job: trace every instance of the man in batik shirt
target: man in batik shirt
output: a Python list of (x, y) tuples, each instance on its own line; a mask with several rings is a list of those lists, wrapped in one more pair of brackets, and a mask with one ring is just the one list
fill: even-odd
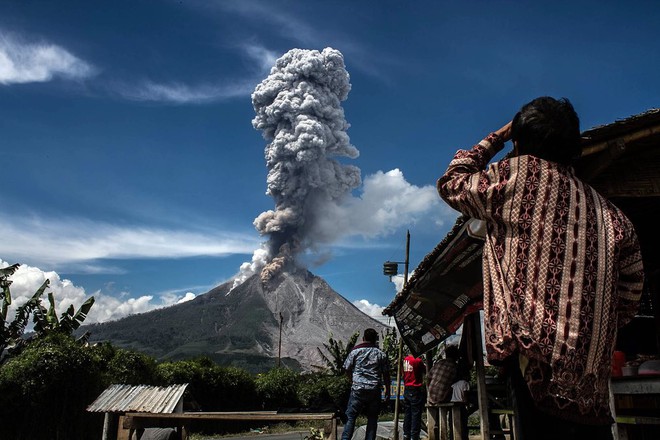
[(342, 435), (342, 440), (350, 440), (353, 435), (356, 417), (363, 411), (367, 417), (367, 423), (365, 435), (365, 440), (375, 440), (377, 431), (378, 416), (380, 408), (382, 386), (385, 385), (385, 400), (389, 400), (390, 392), (390, 384), (389, 361), (386, 354), (378, 348), (378, 334), (375, 329), (369, 328), (364, 331), (362, 343), (355, 346), (349, 354), (343, 366), (352, 381), (350, 396), (346, 411), (347, 418)]
[[(487, 356), (490, 362), (510, 364), (510, 374), (519, 398), (524, 439), (611, 438), (608, 386), (611, 360), (618, 328), (632, 319), (637, 309), (643, 281), (642, 260), (636, 234), (630, 221), (620, 210), (575, 176), (571, 164), (581, 154), (579, 120), (570, 102), (542, 96), (526, 104), (510, 123), (488, 136), (468, 151), (459, 150), (438, 183), (439, 193), (449, 205), (466, 215), (487, 221), (487, 235), (483, 250), (484, 315)], [(515, 148), (512, 157), (487, 165), (510, 138)]]

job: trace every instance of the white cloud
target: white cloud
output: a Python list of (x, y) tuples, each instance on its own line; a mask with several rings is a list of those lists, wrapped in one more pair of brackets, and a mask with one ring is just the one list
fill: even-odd
[(89, 266), (95, 274), (103, 271), (101, 267), (94, 264), (94, 260), (109, 258), (119, 259), (142, 258), (170, 258), (200, 256), (219, 256), (235, 254), (249, 254), (259, 244), (258, 237), (234, 232), (170, 230), (151, 227), (126, 227), (76, 218), (50, 220), (46, 221), (38, 218), (9, 218), (0, 216), (0, 234), (3, 238), (2, 249), (2, 257), (19, 262), (27, 262), (42, 266), (61, 266), (66, 265), (80, 269)]
[(192, 300), (195, 299), (196, 295), (195, 294), (191, 292), (187, 292), (183, 297), (176, 302), (176, 304), (181, 304)]
[(362, 299), (360, 300), (353, 301), (353, 305), (354, 305), (361, 311), (369, 316), (373, 317), (377, 317), (382, 316), (383, 307), (377, 304), (371, 304), (368, 300)]
[(365, 178), (360, 196), (345, 200), (340, 204), (329, 203), (321, 208), (322, 212), (316, 233), (320, 241), (328, 243), (350, 236), (361, 236), (368, 239), (388, 235), (396, 231), (400, 227), (413, 224), (424, 218), (433, 217), (432, 221), (440, 225), (455, 218), (455, 213), (442, 202), (434, 185), (419, 187), (406, 181), (402, 172), (398, 168), (387, 172), (380, 171)]
[[(196, 295), (190, 291), (182, 296), (170, 293), (157, 296), (151, 295), (145, 295), (137, 297), (119, 298), (105, 294), (99, 291), (89, 294), (84, 288), (76, 286), (69, 280), (60, 278), (59, 274), (53, 271), (43, 271), (38, 268), (22, 264), (10, 278), (12, 282), (10, 288), (13, 300), (9, 310), (12, 317), (15, 309), (23, 304), (33, 295), (46, 279), (50, 279), (50, 284), (43, 297), (43, 305), (48, 307), (47, 292), (53, 292), (58, 317), (72, 304), (76, 310), (90, 297), (94, 296), (95, 302), (87, 317), (86, 324), (120, 319), (132, 314), (148, 312), (148, 311), (192, 300)], [(0, 260), (0, 267), (7, 267), (8, 263)]]
[(12, 84), (50, 81), (55, 77), (60, 77), (68, 79), (80, 79), (88, 77), (94, 74), (94, 70), (91, 65), (73, 55), (65, 49), (52, 43), (42, 42), (25, 42), (3, 32), (0, 32), (0, 84)]
[[(404, 276), (402, 275), (396, 275), (391, 277), (391, 282), (395, 285), (396, 291), (396, 292), (400, 292), (403, 290), (404, 282)], [(412, 273), (410, 273), (408, 278), (409, 280), (411, 275), (412, 277)]]
[(394, 326), (395, 324), (393, 318), (386, 316), (382, 314), (384, 307), (377, 304), (371, 304), (368, 300), (363, 299), (359, 300), (353, 301), (353, 305), (354, 305), (361, 311), (367, 315), (380, 322), (381, 324), (389, 326)]

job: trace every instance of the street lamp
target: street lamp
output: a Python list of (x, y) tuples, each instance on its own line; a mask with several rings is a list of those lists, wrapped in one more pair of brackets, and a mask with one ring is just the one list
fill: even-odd
[[(396, 389), (395, 407), (393, 436), (394, 440), (399, 440), (399, 424), (398, 426), (399, 416), (400, 382), (401, 378), (402, 355), (403, 351), (403, 341), (401, 336), (399, 333), (399, 341), (397, 357), (397, 366)], [(410, 234), (408, 229), (406, 236), (406, 252), (404, 266), (404, 281), (403, 288), (405, 289), (408, 281), (409, 263)], [(383, 265), (383, 271), (384, 275), (391, 277), (398, 274), (398, 266), (399, 262), (386, 261)]]

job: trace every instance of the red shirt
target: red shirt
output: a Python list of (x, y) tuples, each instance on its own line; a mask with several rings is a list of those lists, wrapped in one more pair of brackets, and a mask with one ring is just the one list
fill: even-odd
[(423, 385), (423, 376), (426, 370), (426, 368), (421, 358), (416, 358), (411, 355), (407, 355), (403, 362), (403, 377), (405, 386), (419, 387)]

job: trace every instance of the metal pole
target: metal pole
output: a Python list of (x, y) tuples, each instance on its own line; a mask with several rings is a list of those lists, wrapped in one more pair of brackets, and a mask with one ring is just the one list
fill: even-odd
[(282, 336), (282, 332), (283, 316), (281, 312), (279, 314), (280, 319), (279, 324), (279, 337), (278, 358), (277, 365), (278, 369), (280, 367), (281, 359), (281, 352)]
[[(399, 411), (400, 389), (400, 383), (402, 362), (403, 342), (401, 335), (399, 335), (399, 339), (397, 359), (397, 369), (396, 386), (394, 419), (393, 436), (394, 440), (399, 440)], [(406, 254), (404, 266), (404, 281), (403, 288), (405, 288), (408, 282), (409, 262), (410, 234), (408, 229), (406, 239)]]

